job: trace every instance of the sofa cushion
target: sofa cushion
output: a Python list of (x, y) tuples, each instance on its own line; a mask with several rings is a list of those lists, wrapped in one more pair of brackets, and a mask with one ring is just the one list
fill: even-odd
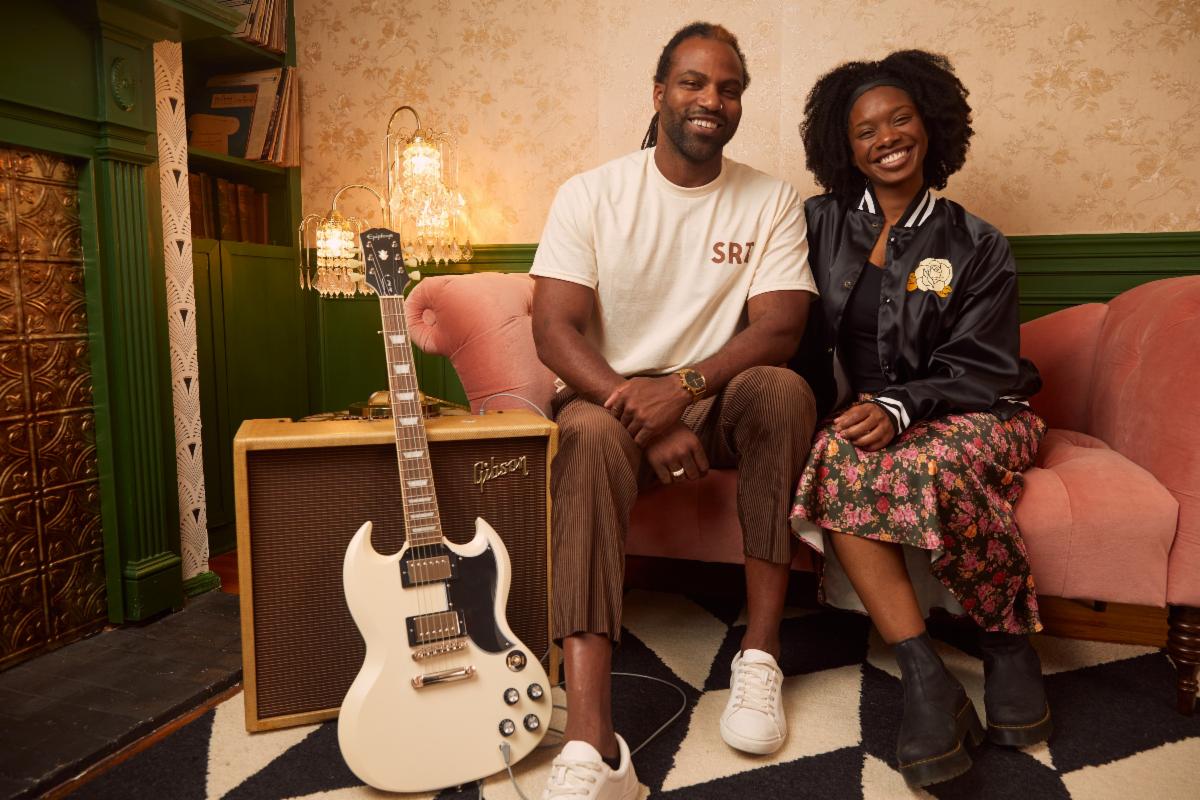
[(1151, 474), (1093, 436), (1052, 428), (1041, 443), (1036, 466), (1025, 473), (1025, 490), (1016, 510), (1016, 520), (1026, 545), (1039, 593), (1070, 598), (1097, 599), (1162, 607), (1166, 601), (1167, 566), (1178, 517), (1178, 502)]
[[(740, 563), (744, 561), (743, 541), (736, 505), (736, 470), (713, 469), (699, 481), (687, 481), (667, 487), (659, 486), (642, 492), (632, 511), (626, 553), (633, 555), (676, 558), (705, 562)], [(812, 569), (812, 555), (807, 547), (798, 546), (792, 564), (793, 569)]]

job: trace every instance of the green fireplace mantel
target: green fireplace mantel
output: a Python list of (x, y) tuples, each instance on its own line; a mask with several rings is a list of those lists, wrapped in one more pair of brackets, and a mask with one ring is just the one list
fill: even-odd
[(228, 33), (237, 25), (236, 15), (209, 0), (53, 0), (42, 3), (8, 4), (0, 31), (0, 143), (72, 156), (79, 162), (79, 193), (89, 326), (110, 620), (117, 622), (140, 620), (183, 603), (164, 269), (161, 247), (161, 216), (157, 193), (153, 42)]

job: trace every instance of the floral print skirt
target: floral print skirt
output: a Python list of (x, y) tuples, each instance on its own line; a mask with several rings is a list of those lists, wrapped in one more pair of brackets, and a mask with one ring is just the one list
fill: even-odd
[[(820, 529), (905, 545), (929, 552), (932, 574), (953, 596), (962, 611), (987, 630), (1027, 634), (1041, 629), (1035, 589), (1025, 547), (1014, 521), (1014, 509), (1024, 484), (1021, 472), (1033, 464), (1046, 424), (1028, 409), (1005, 421), (988, 412), (953, 414), (917, 422), (885, 448), (871, 453), (859, 449), (834, 432), (830, 422), (818, 430), (796, 494), (791, 515), (794, 529)], [(822, 597), (825, 601), (827, 576), (822, 577)]]

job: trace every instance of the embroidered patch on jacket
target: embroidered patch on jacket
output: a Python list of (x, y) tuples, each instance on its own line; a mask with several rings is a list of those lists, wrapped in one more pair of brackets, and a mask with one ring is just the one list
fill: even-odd
[(952, 290), (951, 283), (953, 276), (952, 264), (947, 259), (927, 258), (921, 261), (909, 277), (906, 289), (911, 292), (916, 290), (931, 291), (944, 298), (949, 295)]

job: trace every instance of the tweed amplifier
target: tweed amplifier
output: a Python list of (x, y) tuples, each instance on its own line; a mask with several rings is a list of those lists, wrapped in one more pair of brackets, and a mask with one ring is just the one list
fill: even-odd
[[(304, 724), (334, 717), (363, 660), (366, 648), (344, 600), (341, 571), (346, 547), (359, 526), (366, 520), (374, 522), (373, 545), (380, 554), (396, 553), (405, 541), (393, 423), (389, 420), (337, 420), (314, 422), (251, 419), (241, 425), (234, 442), (235, 483), (242, 642), (247, 730), (256, 731)], [(507, 613), (508, 624), (533, 654), (549, 652), (549, 467), (557, 447), (557, 426), (531, 412), (505, 411), (478, 416), (460, 415), (426, 420), (434, 478), (445, 536), (462, 544), (474, 536), (474, 518), (482, 515), (503, 538), (513, 566)], [(557, 675), (557, 651), (548, 655), (551, 678)]]

